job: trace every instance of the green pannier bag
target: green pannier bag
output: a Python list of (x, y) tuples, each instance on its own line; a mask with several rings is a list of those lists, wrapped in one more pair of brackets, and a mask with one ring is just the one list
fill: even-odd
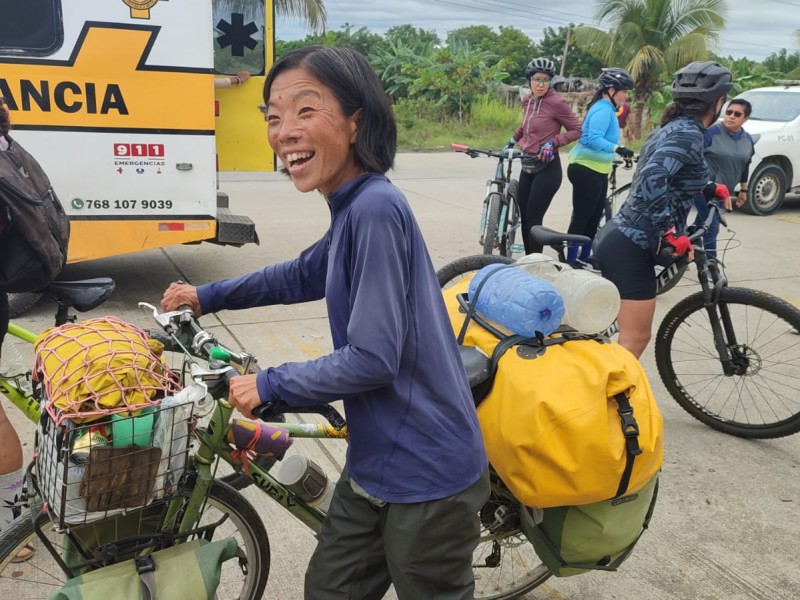
[(199, 600), (204, 599), (213, 600), (220, 581), (222, 563), (237, 556), (243, 556), (234, 537), (212, 542), (200, 539), (190, 541), (153, 553), (149, 556), (136, 558), (95, 570), (70, 580), (59, 590), (49, 596), (47, 600)]
[(656, 502), (658, 486), (658, 473), (644, 487), (634, 493), (608, 500), (584, 505), (546, 508), (542, 509), (522, 507), (521, 527), (539, 557), (555, 576), (564, 577), (580, 574), (592, 570), (615, 571), (628, 556), (648, 525)]

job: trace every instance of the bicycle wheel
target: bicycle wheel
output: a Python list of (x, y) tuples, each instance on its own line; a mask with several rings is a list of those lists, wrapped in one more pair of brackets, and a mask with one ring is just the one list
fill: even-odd
[(507, 257), (482, 254), (484, 255), (472, 255), (458, 259), (447, 264), (438, 270), (436, 274), (440, 286), (443, 290), (451, 287), (467, 275), (473, 273), (490, 264), (509, 264), (515, 261)]
[(604, 205), (604, 209), (600, 224), (601, 227), (605, 222), (610, 221), (619, 210), (620, 206), (627, 196), (631, 187), (631, 183), (627, 183), (618, 188), (606, 197)]
[(485, 227), (482, 233), (481, 241), (483, 248), (483, 253), (489, 255), (493, 252), (497, 238), (498, 229), (501, 206), (501, 198), (500, 194), (496, 192), (491, 192), (487, 198), (487, 211)]
[(704, 307), (702, 291), (687, 297), (670, 310), (659, 327), (655, 343), (656, 360), (659, 373), (668, 391), (689, 414), (710, 427), (731, 435), (747, 438), (774, 438), (786, 436), (800, 431), (800, 397), (796, 394), (800, 386), (800, 311), (781, 299), (759, 291), (741, 288), (725, 288), (720, 291), (719, 312), (729, 315), (728, 324), (722, 323), (727, 339), (735, 338), (735, 343), (726, 343), (733, 357), (735, 373), (729, 377), (725, 375), (717, 352), (708, 314)]
[(481, 528), (480, 540), (473, 557), (473, 570), (475, 578), (475, 600), (498, 600), (516, 598), (540, 585), (551, 576), (550, 572), (537, 556), (532, 545), (520, 529), (520, 518), (519, 503), (509, 498), (507, 494), (499, 493), (493, 484), (491, 496), (480, 512)]
[[(247, 560), (247, 574), (243, 573), (238, 560), (232, 559), (223, 564), (217, 597), (221, 599), (261, 599), (268, 578), (270, 563), (270, 552), (267, 534), (260, 516), (248, 501), (234, 490), (219, 482), (213, 482), (206, 507), (200, 522), (201, 526), (225, 520), (214, 530), (214, 540), (235, 536)], [(68, 539), (51, 528), (49, 517), (40, 510), (35, 520), (25, 513), (0, 534), (0, 592), (20, 600), (45, 598), (66, 583), (66, 576), (36, 534), (34, 523), (49, 540), (62, 557), (66, 559)], [(125, 529), (131, 535), (138, 533), (153, 533), (162, 511), (160, 507), (151, 507), (96, 524), (91, 524), (74, 530), (73, 534), (84, 540), (108, 538), (110, 532)], [(37, 549), (31, 560), (16, 564), (10, 561), (30, 542)]]

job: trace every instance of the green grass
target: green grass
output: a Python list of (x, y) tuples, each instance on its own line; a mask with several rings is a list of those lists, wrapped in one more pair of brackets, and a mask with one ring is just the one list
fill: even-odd
[(468, 122), (459, 123), (456, 117), (443, 118), (441, 111), (435, 106), (421, 102), (398, 101), (395, 105), (395, 113), (398, 124), (398, 145), (401, 150), (425, 151), (448, 150), (453, 142), (488, 149), (498, 149), (504, 146), (509, 138), (520, 124), (521, 113), (517, 107), (508, 107), (502, 101), (489, 97), (483, 97), (473, 105)]
[[(452, 143), (458, 143), (484, 149), (500, 149), (506, 144), (509, 138), (520, 125), (522, 115), (520, 107), (509, 107), (501, 100), (492, 96), (483, 96), (472, 107), (468, 121), (460, 123), (456, 117), (443, 115), (442, 109), (429, 102), (422, 100), (411, 101), (403, 99), (396, 102), (394, 109), (398, 127), (398, 148), (403, 151), (436, 151), (449, 150)], [(637, 153), (642, 147), (644, 140), (637, 139), (626, 145)], [(561, 152), (568, 153), (574, 142), (561, 148)]]

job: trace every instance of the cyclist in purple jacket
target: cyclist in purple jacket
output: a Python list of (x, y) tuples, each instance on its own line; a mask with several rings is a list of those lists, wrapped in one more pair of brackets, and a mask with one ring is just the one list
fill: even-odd
[(545, 214), (562, 182), (562, 169), (558, 149), (581, 136), (581, 124), (569, 105), (549, 84), (555, 75), (555, 64), (549, 59), (541, 57), (532, 59), (526, 69), (526, 76), (531, 92), (523, 101), (523, 121), (507, 144), (510, 149), (517, 143), (525, 154), (536, 158), (532, 160), (522, 159), (522, 172), (519, 179), (519, 199), (522, 223), (522, 236), (526, 254), (542, 251), (542, 247), (530, 238), (530, 230), (533, 225), (542, 225)]
[(188, 302), (198, 313), (326, 299), (334, 351), (320, 358), (270, 367), (256, 375), (236, 377), (231, 380), (229, 402), (247, 416), (262, 404), (270, 411), (343, 400), (350, 434), (345, 469), (336, 487), (305, 581), (305, 598), (382, 598), (392, 582), (400, 599), (471, 599), (474, 595), (472, 560), (480, 529), (478, 511), (489, 497), (488, 466), (474, 404), (436, 276), (420, 231), (404, 195), (384, 175), (393, 164), (396, 147), (396, 128), (389, 101), (375, 72), (363, 56), (347, 48), (313, 47), (290, 51), (273, 65), (265, 81), (264, 96), (269, 143), (299, 191), (320, 191), (332, 216), (327, 233), (297, 258), (239, 277), (197, 287), (173, 284), (166, 291), (161, 305), (168, 311)]

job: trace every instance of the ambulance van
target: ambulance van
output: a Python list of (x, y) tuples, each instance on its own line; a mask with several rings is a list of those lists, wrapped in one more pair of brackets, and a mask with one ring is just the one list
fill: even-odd
[[(68, 262), (72, 263), (174, 245), (204, 241), (237, 246), (258, 241), (254, 223), (247, 216), (232, 213), (225, 190), (218, 190), (218, 170), (273, 171), (274, 159), (267, 146), (263, 116), (258, 109), (266, 66), (272, 61), (272, 1), (235, 3), (206, 0), (15, 0), (3, 3), (0, 18), (0, 93), (9, 108), (14, 137), (43, 165), (71, 220)], [(233, 75), (245, 71), (254, 75), (239, 85), (215, 89), (215, 77), (238, 81)], [(12, 298), (12, 313), (17, 313), (35, 297)], [(247, 12), (234, 12), (225, 6), (249, 5)]]

